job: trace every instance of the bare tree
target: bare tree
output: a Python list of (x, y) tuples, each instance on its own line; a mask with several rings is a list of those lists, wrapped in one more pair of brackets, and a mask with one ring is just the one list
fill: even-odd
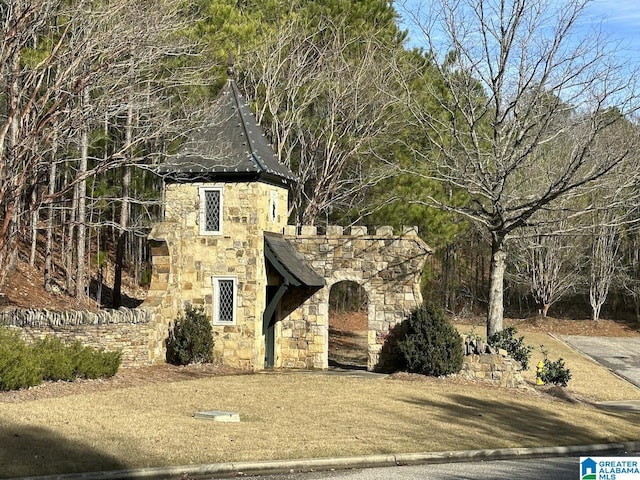
[(335, 208), (347, 208), (360, 200), (366, 187), (379, 181), (387, 172), (376, 168), (372, 160), (398, 129), (400, 120), (394, 98), (385, 91), (393, 84), (392, 59), (397, 52), (396, 46), (383, 45), (376, 37), (375, 31), (353, 36), (343, 24), (324, 19), (314, 31), (301, 21), (294, 21), (282, 26), (277, 35), (242, 55), (239, 66), (243, 73), (244, 90), (257, 105), (257, 119), (267, 127), (280, 160), (300, 177), (291, 198), (296, 224), (313, 224), (327, 215)]
[(634, 305), (636, 320), (640, 322), (640, 233), (637, 226), (625, 228), (622, 233), (623, 241), (621, 248), (623, 255), (623, 265), (621, 270), (622, 284), (624, 289), (632, 298)]
[[(432, 60), (431, 74), (424, 84), (431, 103), (439, 105), (439, 109), (425, 108), (425, 99), (409, 96), (408, 107), (431, 144), (429, 151), (417, 152), (419, 168), (403, 169), (405, 173), (438, 180), (454, 191), (467, 192), (466, 202), (452, 201), (421, 191), (412, 201), (438, 206), (465, 216), (483, 226), (491, 237), (491, 265), (487, 331), (490, 336), (503, 328), (503, 289), (506, 254), (505, 244), (516, 229), (546, 222), (542, 210), (560, 209), (567, 197), (584, 197), (596, 187), (606, 189), (607, 182), (624, 183), (633, 180), (627, 176), (613, 176), (624, 169), (637, 142), (637, 131), (632, 130), (622, 139), (608, 134), (609, 127), (618, 123), (637, 109), (636, 75), (628, 70), (634, 67), (617, 55), (616, 47), (596, 31), (581, 34), (576, 25), (585, 18), (586, 1), (581, 0), (434, 0), (429, 10), (408, 12), (425, 37)], [(619, 115), (606, 115), (611, 107), (616, 107)], [(588, 202), (573, 201), (588, 210)]]
[[(116, 249), (115, 270), (115, 274), (113, 290), (113, 308), (119, 308), (122, 304), (122, 276), (124, 264), (126, 231), (129, 225), (129, 217), (130, 203), (129, 199), (132, 173), (130, 167), (125, 165), (122, 181), (122, 191), (120, 213), (120, 231), (118, 237)], [(133, 106), (130, 102), (127, 108), (127, 112), (125, 130), (125, 142), (126, 152), (129, 157), (131, 156), (130, 146), (133, 138)]]
[[(78, 169), (78, 175), (79, 181), (77, 186), (78, 198), (77, 223), (77, 260), (75, 272), (75, 293), (76, 297), (80, 298), (84, 296), (86, 287), (85, 268), (87, 221), (86, 175), (88, 167), (89, 145), (89, 131), (91, 124), (87, 115), (80, 132), (80, 155)], [(85, 87), (82, 93), (80, 103), (80, 107), (83, 111), (89, 108), (90, 98), (88, 88)]]
[(617, 254), (620, 246), (620, 237), (617, 225), (598, 225), (594, 230), (591, 243), (590, 259), (589, 296), (590, 303), (592, 310), (592, 319), (597, 321), (600, 317), (601, 309), (607, 298), (614, 276), (617, 264), (619, 259)]
[(575, 253), (579, 248), (579, 237), (575, 232), (571, 233), (567, 219), (561, 219), (554, 226), (553, 231), (546, 231), (539, 227), (534, 227), (524, 231), (520, 237), (516, 235), (508, 249), (517, 280), (527, 286), (538, 308), (538, 313), (544, 317), (547, 316), (549, 308), (564, 296), (567, 291), (574, 287), (579, 278), (581, 270), (579, 256)]
[[(54, 228), (54, 216), (55, 212), (53, 202), (48, 202), (47, 208), (46, 231), (45, 253), (44, 266), (44, 287), (47, 292), (52, 290), (53, 267), (54, 263), (53, 258)], [(57, 139), (54, 135), (52, 139), (51, 158), (49, 169), (48, 183), (47, 192), (49, 197), (53, 197), (56, 189), (57, 171), (57, 165), (55, 158), (57, 147)]]
[[(163, 0), (150, 9), (146, 3), (133, 0), (118, 0), (110, 2), (46, 0), (35, 2), (17, 0), (12, 2), (0, 2), (0, 285), (7, 272), (10, 258), (15, 254), (20, 218), (30, 209), (65, 198), (71, 210), (65, 213), (67, 235), (65, 263), (69, 280), (68, 290), (84, 295), (86, 229), (87, 179), (123, 165), (144, 163), (159, 152), (159, 143), (173, 141), (182, 123), (180, 94), (185, 85), (209, 83), (201, 63), (205, 60), (193, 43), (178, 35), (188, 20), (182, 16), (183, 3), (178, 0)], [(129, 142), (119, 136), (119, 112), (127, 110), (129, 103), (141, 117)], [(92, 144), (92, 132), (99, 128), (106, 115), (112, 122), (108, 132), (114, 136), (102, 146)], [(36, 203), (29, 206), (28, 200), (31, 190), (48, 181), (50, 185), (44, 197), (39, 188)], [(48, 209), (47, 230), (52, 232), (54, 209)], [(51, 249), (47, 248), (47, 276), (51, 273)], [(51, 169), (51, 162), (58, 162), (64, 168)], [(48, 245), (52, 244), (52, 236), (48, 234)]]

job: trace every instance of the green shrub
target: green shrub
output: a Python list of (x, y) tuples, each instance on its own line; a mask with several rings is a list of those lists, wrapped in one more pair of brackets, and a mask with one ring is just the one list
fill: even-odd
[(489, 345), (506, 350), (510, 356), (521, 364), (523, 370), (527, 370), (529, 366), (529, 362), (533, 348), (534, 347), (524, 344), (524, 337), (515, 338), (517, 330), (513, 325), (493, 334), (493, 335), (488, 338)]
[(21, 338), (17, 332), (13, 332), (6, 328), (0, 327), (0, 390), (14, 390), (22, 388), (26, 388), (40, 384), (42, 381), (42, 373), (39, 363), (33, 354), (31, 347), (26, 344)]
[(34, 343), (33, 350), (34, 356), (39, 362), (44, 380), (59, 381), (72, 381), (78, 378), (92, 379), (110, 377), (116, 374), (121, 362), (121, 352), (109, 352), (82, 345), (78, 340), (69, 344), (57, 337), (47, 337)]
[(15, 390), (40, 384), (43, 380), (60, 381), (72, 381), (79, 377), (91, 379), (114, 376), (121, 363), (121, 352), (107, 352), (84, 346), (78, 341), (68, 344), (56, 337), (47, 337), (37, 341), (32, 345), (26, 344), (17, 333), (4, 328), (0, 328), (0, 390)]
[(440, 376), (460, 372), (464, 355), (461, 337), (452, 324), (445, 319), (442, 312), (429, 305), (424, 305), (418, 309), (414, 310), (406, 321), (407, 330), (403, 338), (398, 341), (398, 348), (405, 366), (409, 372), (433, 376)]
[(174, 323), (173, 329), (169, 331), (169, 336), (166, 342), (167, 352), (167, 362), (176, 365), (185, 365), (193, 363), (210, 363), (212, 359), (214, 343), (211, 324), (202, 307), (193, 307), (188, 304), (185, 307), (185, 314), (176, 319)]
[(37, 341), (33, 346), (33, 355), (38, 362), (41, 368), (43, 379), (53, 381), (73, 381), (75, 378), (75, 362), (69, 351), (68, 347), (59, 337), (47, 337)]
[(118, 352), (99, 350), (87, 346), (83, 346), (80, 341), (74, 341), (68, 348), (69, 355), (72, 359), (74, 364), (74, 377), (79, 378), (93, 379), (100, 378), (107, 378), (115, 375), (121, 363), (122, 353)]
[(544, 384), (552, 384), (563, 387), (566, 387), (572, 376), (570, 370), (566, 367), (562, 358), (555, 361), (550, 361), (548, 358), (548, 353), (543, 344), (540, 347), (544, 358), (542, 370), (537, 374)]
[(562, 358), (555, 361), (550, 361), (547, 357), (544, 360), (544, 365), (540, 377), (545, 384), (553, 384), (559, 386), (566, 387), (572, 376), (570, 370), (566, 367)]

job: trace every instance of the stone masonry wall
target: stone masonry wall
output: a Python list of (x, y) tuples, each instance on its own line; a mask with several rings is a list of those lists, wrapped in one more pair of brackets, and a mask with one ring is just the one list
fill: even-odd
[(368, 341), (368, 366), (370, 370), (384, 367), (381, 363), (380, 353), (390, 330), (405, 318), (410, 311), (421, 303), (420, 278), (427, 257), (431, 250), (418, 236), (416, 228), (408, 228), (399, 236), (394, 236), (392, 227), (380, 227), (373, 234), (369, 234), (366, 227), (352, 227), (346, 236), (342, 227), (329, 226), (326, 235), (318, 235), (315, 227), (304, 227), (299, 231), (293, 227), (286, 227), (285, 235), (312, 268), (327, 280), (327, 286), (313, 295), (303, 306), (282, 320), (280, 349), (277, 353), (276, 366), (328, 368), (328, 312), (330, 288), (340, 281), (352, 281), (361, 285), (367, 293), (369, 326)]
[[(165, 349), (164, 342), (170, 325), (182, 310), (186, 302), (203, 307), (211, 317), (213, 306), (212, 276), (232, 276), (237, 278), (236, 325), (214, 326), (214, 358), (228, 365), (251, 370), (262, 368), (264, 363), (264, 343), (262, 339), (262, 313), (266, 307), (266, 281), (263, 231), (281, 232), (287, 220), (287, 189), (258, 182), (217, 184), (211, 183), (169, 184), (166, 188), (166, 208), (164, 222), (155, 225), (150, 235), (153, 251), (153, 270), (150, 292), (143, 306), (155, 309), (153, 359), (158, 362), (164, 359)], [(198, 226), (200, 201), (198, 187), (223, 187), (222, 231), (220, 235), (200, 235)], [(270, 197), (274, 191), (277, 196), (277, 218), (272, 222), (269, 211)]]
[(287, 368), (320, 369), (327, 368), (328, 338), (328, 303), (322, 307), (318, 299), (323, 297), (321, 292), (328, 289), (327, 287), (310, 298), (303, 289), (291, 295), (285, 296), (282, 301), (282, 310), (291, 311), (290, 315), (276, 323), (276, 334), (275, 367)]
[(517, 387), (525, 383), (521, 375), (521, 367), (519, 363), (511, 358), (500, 354), (472, 354), (465, 356), (461, 373), (462, 376), (472, 379), (478, 379), (491, 381), (507, 387)]
[(0, 325), (17, 328), (24, 340), (31, 341), (49, 336), (56, 336), (68, 341), (80, 340), (83, 345), (111, 351), (123, 351), (122, 366), (138, 366), (150, 364), (149, 345), (150, 321), (152, 317), (152, 311), (145, 309), (128, 309), (123, 307), (117, 310), (104, 310), (97, 313), (82, 311), (72, 311), (58, 312), (46, 310), (24, 309), (9, 309), (0, 311)]

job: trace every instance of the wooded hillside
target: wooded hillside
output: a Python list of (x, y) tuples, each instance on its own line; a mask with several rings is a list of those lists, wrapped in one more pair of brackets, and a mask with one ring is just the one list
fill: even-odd
[[(518, 0), (434, 1), (406, 12), (402, 3), (377, 0), (268, 1), (194, 0), (110, 0), (0, 0), (0, 285), (19, 260), (39, 268), (43, 288), (80, 298), (91, 296), (99, 303), (120, 306), (123, 274), (144, 287), (150, 276), (146, 234), (162, 214), (162, 179), (156, 168), (203, 120), (209, 104), (226, 79), (230, 60), (236, 80), (268, 134), (280, 159), (301, 179), (290, 194), (290, 224), (418, 225), (422, 236), (437, 251), (424, 274), (425, 297), (455, 314), (488, 312), (489, 331), (502, 329), (503, 305), (513, 315), (545, 314), (640, 315), (640, 272), (638, 102), (633, 63), (617, 60), (615, 46), (593, 32), (581, 36), (574, 27), (584, 14), (584, 2)], [(422, 49), (410, 49), (400, 25), (400, 12), (426, 40)], [(112, 292), (105, 301), (101, 285)]]

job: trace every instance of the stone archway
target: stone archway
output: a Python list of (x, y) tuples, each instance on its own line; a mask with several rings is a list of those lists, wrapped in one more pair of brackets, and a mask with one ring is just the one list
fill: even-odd
[(394, 235), (391, 227), (380, 227), (370, 235), (365, 227), (351, 227), (349, 235), (343, 235), (343, 228), (329, 226), (325, 235), (318, 235), (315, 227), (304, 227), (299, 231), (294, 228), (285, 231), (285, 237), (315, 272), (326, 280), (326, 286), (311, 297), (298, 309), (283, 320), (282, 366), (328, 368), (329, 328), (329, 297), (332, 286), (338, 282), (349, 281), (357, 283), (365, 289), (368, 299), (367, 370), (385, 369), (384, 360), (380, 355), (390, 332), (394, 326), (404, 320), (409, 312), (421, 303), (420, 277), (425, 261), (431, 250), (418, 236), (415, 228), (405, 229), (402, 235)]
[(328, 346), (327, 351), (329, 367), (356, 369), (366, 369), (368, 361), (368, 341), (369, 337), (368, 296), (365, 288), (358, 282), (350, 280), (342, 280), (334, 283), (329, 289), (328, 326)]

